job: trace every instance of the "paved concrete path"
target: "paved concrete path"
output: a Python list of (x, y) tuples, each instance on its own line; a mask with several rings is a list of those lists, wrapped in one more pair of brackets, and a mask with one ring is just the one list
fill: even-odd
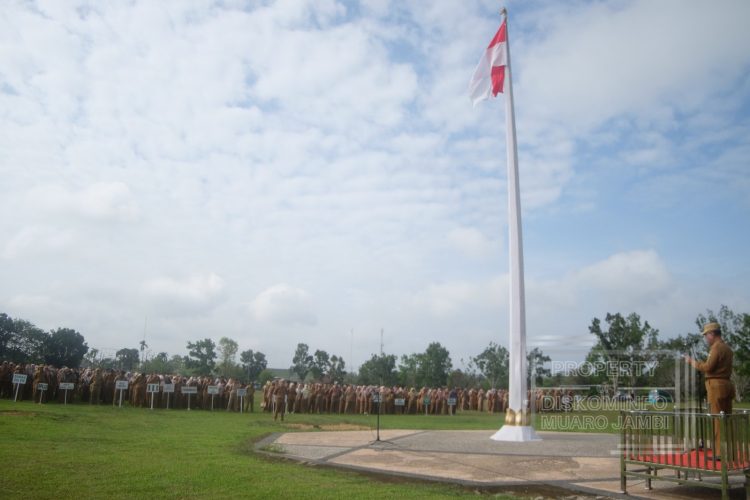
[[(522, 443), (498, 442), (488, 439), (493, 431), (440, 431), (382, 430), (378, 442), (374, 431), (295, 432), (271, 435), (256, 445), (257, 450), (302, 461), (376, 473), (462, 484), (467, 486), (491, 488), (551, 497), (574, 495), (585, 498), (619, 498), (720, 499), (720, 491), (654, 480), (652, 490), (646, 490), (644, 481), (629, 479), (628, 496), (620, 495), (619, 460), (616, 454), (619, 436), (607, 434), (560, 432), (540, 432), (543, 441)], [(744, 487), (738, 482), (730, 498), (745, 499)]]

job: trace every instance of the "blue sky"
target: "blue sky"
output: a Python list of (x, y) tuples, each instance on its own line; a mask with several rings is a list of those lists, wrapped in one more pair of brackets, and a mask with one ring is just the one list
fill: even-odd
[[(152, 352), (182, 353), (188, 340), (229, 336), (241, 345), (266, 353), (272, 366), (288, 366), (297, 341), (340, 355), (357, 366), (379, 349), (381, 327), (387, 353), (421, 352), (432, 340), (448, 346), (455, 364), (481, 352), (491, 340), (507, 345), (507, 251), (504, 104), (500, 98), (472, 108), (466, 88), (477, 61), (499, 25), (499, 3), (487, 1), (299, 1), (269, 2), (18, 2), (5, 7), (0, 18), (0, 257), (0, 310), (47, 328), (66, 326), (81, 330), (91, 346), (107, 351), (136, 346), (144, 334)], [(746, 28), (750, 3), (726, 0), (706, 7), (696, 1), (508, 2), (526, 256), (528, 346), (580, 360), (591, 345), (590, 320), (610, 312), (637, 312), (667, 337), (691, 331), (696, 314), (724, 305), (750, 313), (748, 249), (750, 222), (750, 36)]]

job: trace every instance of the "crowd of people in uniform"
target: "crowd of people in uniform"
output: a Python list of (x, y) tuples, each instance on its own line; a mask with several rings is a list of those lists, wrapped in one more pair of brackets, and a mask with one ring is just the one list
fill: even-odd
[[(159, 391), (153, 393), (153, 408), (196, 409), (226, 408), (231, 411), (240, 411), (240, 403), (244, 404), (241, 411), (253, 411), (255, 386), (232, 378), (171, 375), (167, 374), (149, 374), (110, 369), (92, 368), (79, 369), (63, 367), (59, 369), (49, 365), (15, 364), (5, 361), (0, 366), (0, 398), (27, 400), (44, 403), (51, 401), (62, 403), (82, 402), (92, 404), (119, 404), (121, 394), (117, 387), (117, 381), (128, 381), (127, 389), (122, 390), (122, 400), (135, 407), (152, 407), (152, 393), (147, 392), (148, 384), (159, 384)], [(13, 374), (26, 374), (26, 381), (22, 384), (13, 384)], [(195, 387), (195, 394), (183, 394), (184, 386)], [(66, 383), (74, 383), (73, 390), (67, 391), (60, 387)], [(209, 387), (216, 387), (216, 394), (211, 394)], [(243, 396), (238, 396), (238, 389), (245, 389)], [(165, 386), (171, 388), (169, 392), (165, 391)]]
[[(152, 394), (147, 391), (149, 384), (158, 384), (160, 390), (153, 392), (153, 408), (214, 409), (224, 408), (231, 411), (254, 411), (256, 386), (233, 378), (128, 372), (121, 370), (94, 368), (56, 368), (50, 365), (16, 364), (5, 361), (0, 366), (0, 398), (31, 400), (42, 403), (53, 401), (61, 403), (118, 404), (120, 399), (135, 407), (152, 407)], [(330, 383), (301, 383), (277, 379), (266, 383), (262, 388), (261, 409), (283, 419), (285, 413), (370, 414), (415, 414), (448, 415), (461, 411), (483, 411), (491, 413), (504, 413), (508, 406), (508, 392), (504, 389), (429, 387), (416, 388)], [(540, 411), (564, 411), (572, 397), (570, 392), (557, 389), (537, 389), (528, 393), (528, 399)], [(26, 374), (26, 381), (22, 384), (13, 384), (13, 374)], [(117, 389), (117, 381), (127, 381), (127, 388), (121, 391)], [(182, 387), (195, 387), (193, 395), (185, 394)], [(67, 391), (62, 389), (65, 383), (73, 384), (73, 390)]]
[[(263, 411), (274, 413), (274, 421), (280, 416), (283, 421), (284, 413), (370, 414), (379, 412), (383, 414), (413, 414), (452, 415), (459, 411), (485, 411), (491, 413), (505, 413), (508, 407), (508, 391), (504, 389), (462, 388), (409, 388), (398, 386), (391, 387), (370, 385), (311, 383), (301, 383), (276, 380), (267, 382), (263, 389)], [(529, 406), (545, 411), (562, 411), (568, 408), (573, 399), (572, 392), (559, 389), (538, 389), (527, 393)]]

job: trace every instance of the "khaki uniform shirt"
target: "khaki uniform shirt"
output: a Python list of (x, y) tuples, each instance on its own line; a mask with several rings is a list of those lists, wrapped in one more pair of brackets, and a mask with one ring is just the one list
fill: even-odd
[(707, 360), (704, 362), (695, 361), (694, 365), (697, 370), (705, 373), (706, 379), (718, 378), (729, 379), (731, 375), (732, 371), (733, 353), (731, 349), (722, 339), (718, 339), (711, 347)]

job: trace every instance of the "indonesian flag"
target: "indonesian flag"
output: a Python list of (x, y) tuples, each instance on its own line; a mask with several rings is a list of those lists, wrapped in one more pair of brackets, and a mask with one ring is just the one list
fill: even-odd
[(504, 20), (496, 34), (490, 43), (476, 68), (469, 86), (470, 97), (474, 105), (478, 102), (489, 98), (503, 92), (505, 76), (505, 68), (507, 64), (507, 36), (506, 21)]

